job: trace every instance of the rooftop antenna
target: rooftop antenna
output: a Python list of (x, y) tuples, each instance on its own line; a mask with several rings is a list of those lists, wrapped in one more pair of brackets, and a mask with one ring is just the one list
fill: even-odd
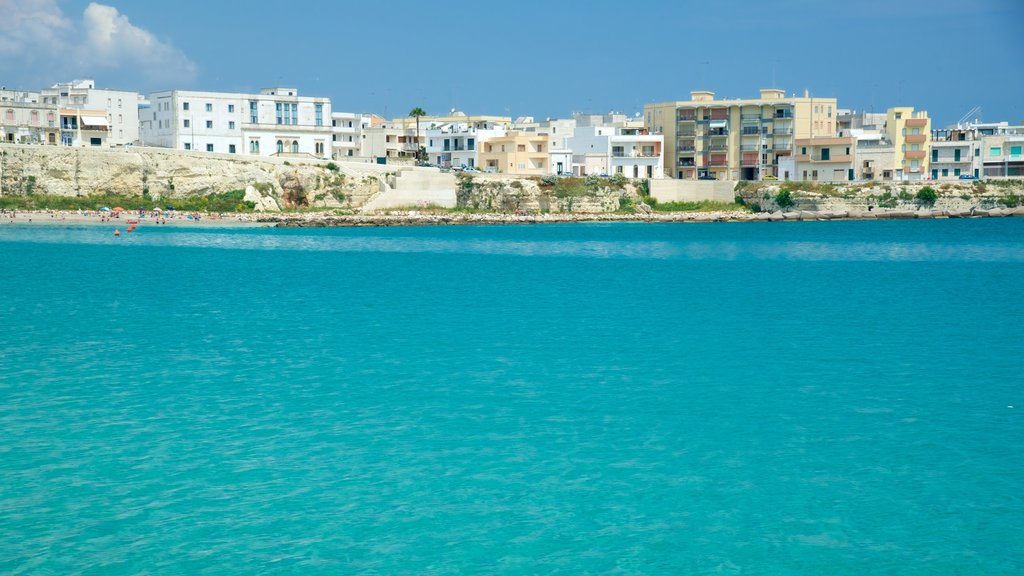
[(958, 128), (963, 124), (970, 122), (972, 116), (976, 116), (980, 117), (981, 110), (981, 106), (974, 106), (958, 120), (956, 124)]

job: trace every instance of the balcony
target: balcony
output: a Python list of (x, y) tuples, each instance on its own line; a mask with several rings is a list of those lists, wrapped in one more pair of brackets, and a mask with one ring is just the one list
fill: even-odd
[(778, 137), (784, 136), (788, 136), (793, 134), (793, 128), (782, 128), (776, 127), (774, 130), (772, 135)]
[(905, 137), (906, 142), (912, 144), (921, 144), (925, 143), (927, 139), (927, 135), (923, 134), (919, 134), (915, 135), (911, 134)]
[(755, 136), (760, 134), (761, 132), (760, 128), (756, 126), (744, 126), (740, 129), (743, 136)]
[(755, 153), (743, 153), (741, 160), (741, 166), (748, 167), (755, 166), (759, 166), (759, 154)]
[(695, 111), (689, 111), (688, 113), (680, 112), (677, 116), (677, 122), (695, 122), (697, 118)]
[(741, 151), (748, 152), (753, 151), (757, 151), (761, 149), (759, 145), (753, 144), (743, 144), (740, 148)]
[(709, 166), (719, 167), (728, 166), (727, 154), (711, 154), (708, 163)]
[(691, 152), (695, 151), (695, 146), (691, 144), (689, 145), (681, 145), (677, 147), (677, 151), (680, 152)]
[(715, 151), (723, 151), (728, 149), (728, 143), (713, 143), (706, 147), (708, 150)]
[(683, 130), (678, 133), (678, 136), (685, 137), (691, 137), (695, 136), (696, 132), (695, 130), (691, 129), (689, 130)]
[(773, 116), (774, 119), (793, 119), (793, 113), (791, 109), (787, 109), (785, 110), (776, 110)]
[(724, 108), (716, 108), (711, 109), (710, 120), (728, 120), (729, 116), (728, 109)]
[(797, 162), (822, 163), (849, 163), (853, 161), (853, 155), (831, 155), (828, 159), (823, 159), (820, 155), (814, 156), (807, 154), (797, 154), (795, 158)]
[(677, 164), (680, 167), (695, 167), (696, 163), (694, 159), (690, 158), (691, 159), (680, 159)]
[(911, 150), (905, 152), (905, 157), (909, 159), (924, 159), (926, 156), (926, 152), (923, 150)]
[(911, 128), (924, 128), (927, 126), (928, 120), (927, 118), (910, 118), (905, 121), (906, 127)]

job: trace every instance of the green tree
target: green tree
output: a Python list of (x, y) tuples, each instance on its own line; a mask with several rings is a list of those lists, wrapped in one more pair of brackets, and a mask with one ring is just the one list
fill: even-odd
[(785, 189), (781, 189), (775, 197), (775, 202), (780, 209), (784, 210), (793, 206), (794, 204), (790, 191)]
[(930, 206), (934, 204), (938, 198), (938, 194), (935, 189), (929, 186), (924, 186), (917, 192), (916, 197), (917, 201), (921, 204)]
[(408, 116), (416, 119), (416, 159), (418, 164), (422, 163), (423, 159), (422, 146), (421, 148), (419, 139), (420, 133), (420, 118), (428, 114), (420, 107), (415, 107), (409, 112)]

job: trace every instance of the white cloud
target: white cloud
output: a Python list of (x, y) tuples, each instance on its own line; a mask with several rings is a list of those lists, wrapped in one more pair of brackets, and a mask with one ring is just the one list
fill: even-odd
[(14, 80), (50, 84), (70, 77), (118, 75), (122, 85), (136, 85), (141, 90), (147, 87), (169, 88), (193, 81), (196, 75), (196, 65), (180, 50), (144, 29), (135, 25), (114, 7), (93, 2), (87, 6), (80, 21), (73, 21), (66, 16), (54, 0), (0, 0), (0, 72)]

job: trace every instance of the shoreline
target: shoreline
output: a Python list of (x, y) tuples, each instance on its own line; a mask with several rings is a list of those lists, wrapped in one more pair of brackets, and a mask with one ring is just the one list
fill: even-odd
[(55, 211), (18, 211), (13, 218), (10, 211), (0, 214), (0, 225), (35, 225), (39, 226), (70, 225), (109, 226), (116, 228), (128, 228), (128, 220), (138, 220), (137, 227), (209, 228), (296, 228), (494, 225), (634, 222), (639, 223), (714, 223), (880, 220), (985, 218), (998, 217), (1024, 217), (1024, 207), (1002, 209), (941, 210), (933, 209), (909, 210), (894, 209), (837, 211), (764, 212), (655, 212), (644, 214), (600, 213), (513, 214), (493, 213), (453, 213), (411, 210), (372, 214), (339, 215), (328, 212), (314, 212), (290, 214), (269, 214), (265, 213), (202, 215), (197, 219), (180, 216), (154, 218), (123, 215), (119, 218), (105, 215)]

